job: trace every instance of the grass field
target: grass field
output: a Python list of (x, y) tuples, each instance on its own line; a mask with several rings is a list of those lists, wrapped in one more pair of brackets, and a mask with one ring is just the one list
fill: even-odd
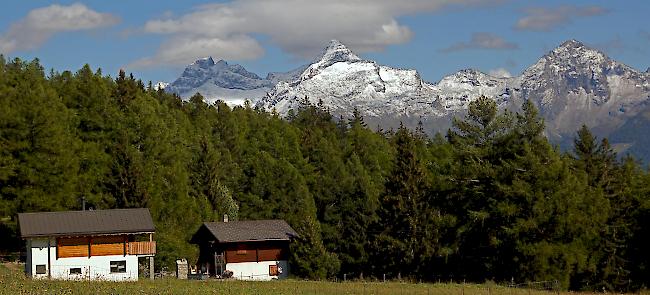
[[(34, 280), (26, 278), (17, 264), (5, 264), (0, 266), (0, 294), (187, 294), (333, 294), (434, 294), (467, 295), (481, 294), (488, 295), (544, 295), (559, 294), (555, 292), (509, 288), (501, 286), (485, 284), (422, 284), (391, 282), (384, 283), (378, 282), (347, 282), (343, 283), (291, 280), (264, 282), (218, 281), (193, 281), (170, 279), (163, 279), (152, 281), (145, 279), (135, 282), (65, 281)], [(561, 291), (560, 294), (570, 294)]]

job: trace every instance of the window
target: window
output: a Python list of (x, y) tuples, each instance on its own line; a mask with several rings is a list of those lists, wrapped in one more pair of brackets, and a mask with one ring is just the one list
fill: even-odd
[(110, 272), (113, 273), (126, 273), (126, 261), (124, 260), (120, 261), (111, 261), (110, 264)]
[(83, 273), (81, 271), (81, 268), (70, 268), (69, 270), (69, 274), (72, 275), (79, 274)]
[(277, 276), (279, 275), (278, 266), (276, 265), (269, 265), (269, 276)]
[(247, 250), (243, 249), (239, 249), (241, 250), (237, 250), (236, 253), (238, 255), (245, 255), (247, 254)]
[(46, 265), (42, 264), (44, 265), (36, 265), (36, 274), (45, 274), (46, 272)]

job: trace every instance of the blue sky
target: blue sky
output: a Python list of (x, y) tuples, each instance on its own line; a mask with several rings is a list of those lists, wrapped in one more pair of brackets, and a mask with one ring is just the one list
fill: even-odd
[(8, 0), (0, 11), (0, 52), (9, 58), (31, 59), (38, 57), (46, 68), (77, 71), (85, 62), (114, 76), (121, 67), (146, 81), (173, 81), (192, 60), (208, 55), (242, 65), (263, 77), (268, 71), (286, 71), (308, 62), (332, 39), (339, 39), (361, 56), (389, 66), (417, 69), (425, 80), (433, 82), (460, 69), (473, 68), (502, 75), (517, 75), (551, 49), (568, 39), (576, 39), (601, 50), (613, 58), (640, 70), (650, 67), (650, 24), (647, 18), (650, 0), (609, 1), (420, 0), (402, 1), (385, 0), (325, 1), (290, 0), (182, 1), (58, 1), (18, 1)]

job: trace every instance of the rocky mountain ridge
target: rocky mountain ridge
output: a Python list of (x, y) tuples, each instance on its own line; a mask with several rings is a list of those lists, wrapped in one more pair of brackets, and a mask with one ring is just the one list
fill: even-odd
[(524, 100), (531, 100), (536, 104), (545, 119), (549, 138), (557, 143), (568, 143), (581, 124), (588, 124), (598, 136), (613, 136), (629, 119), (650, 111), (650, 73), (639, 71), (616, 61), (576, 40), (568, 40), (542, 57), (518, 76), (507, 78), (495, 77), (473, 69), (465, 69), (443, 78), (436, 83), (425, 82), (416, 70), (394, 68), (361, 58), (340, 42), (332, 40), (319, 56), (310, 64), (286, 73), (269, 73), (266, 78), (261, 78), (237, 65), (229, 65), (224, 61), (214, 62), (211, 58), (200, 60), (189, 66), (180, 78), (166, 89), (179, 93), (201, 92), (211, 101), (224, 93), (213, 89), (240, 91), (258, 107), (284, 114), (296, 107), (306, 98), (314, 104), (320, 102), (336, 116), (349, 117), (354, 109), (360, 111), (370, 125), (388, 129), (403, 123), (413, 128), (421, 121), (428, 133), (445, 132), (450, 126), (452, 116), (463, 116), (470, 102), (482, 95), (494, 98), (502, 109), (517, 109)]
[(180, 95), (182, 98), (187, 99), (196, 93), (203, 95), (207, 102), (211, 103), (219, 99), (223, 100), (232, 105), (242, 105), (245, 100), (253, 100), (266, 94), (277, 82), (289, 79), (294, 79), (297, 71), (303, 72), (301, 68), (285, 73), (280, 72), (274, 73), (269, 73), (266, 78), (261, 78), (257, 74), (247, 71), (243, 66), (236, 64), (230, 64), (223, 60), (216, 61), (211, 57), (206, 57), (198, 60), (187, 66), (181, 76), (172, 83), (165, 87), (166, 91)]

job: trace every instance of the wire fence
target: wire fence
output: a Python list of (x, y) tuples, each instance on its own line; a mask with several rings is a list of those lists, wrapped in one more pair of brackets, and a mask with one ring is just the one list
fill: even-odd
[(508, 287), (513, 288), (521, 288), (537, 290), (554, 291), (558, 291), (562, 288), (561, 287), (558, 280), (550, 280), (552, 281), (547, 281), (529, 282), (516, 284), (512, 283), (508, 285)]

